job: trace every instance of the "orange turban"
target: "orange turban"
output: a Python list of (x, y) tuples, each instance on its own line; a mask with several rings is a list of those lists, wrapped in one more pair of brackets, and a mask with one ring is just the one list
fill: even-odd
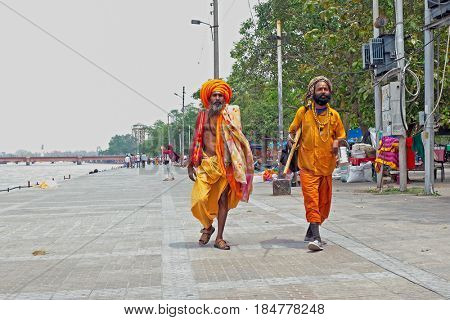
[(210, 100), (210, 98), (213, 92), (219, 92), (223, 94), (225, 101), (226, 104), (229, 104), (230, 101), (232, 96), (232, 90), (230, 86), (224, 81), (219, 79), (212, 79), (214, 80), (209, 80), (204, 83), (201, 88), (200, 92), (200, 96), (202, 103), (205, 108), (209, 108)]

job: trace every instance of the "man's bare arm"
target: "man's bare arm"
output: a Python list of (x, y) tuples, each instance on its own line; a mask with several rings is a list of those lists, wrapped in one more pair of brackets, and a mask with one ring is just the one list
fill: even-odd
[(191, 180), (195, 182), (196, 180), (196, 175), (195, 170), (192, 164), (193, 163), (190, 163), (187, 168), (188, 170), (188, 175)]

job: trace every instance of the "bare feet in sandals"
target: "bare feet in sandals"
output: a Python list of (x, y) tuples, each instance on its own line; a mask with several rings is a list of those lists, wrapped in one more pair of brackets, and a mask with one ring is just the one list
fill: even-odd
[(215, 230), (216, 229), (212, 226), (211, 225), (208, 229), (204, 228), (199, 231), (202, 233), (202, 234), (199, 240), (199, 245), (203, 245), (202, 246), (206, 245), (209, 241), (211, 237)]
[(214, 247), (222, 250), (230, 250), (230, 247), (226, 241), (222, 239), (219, 239), (215, 241)]

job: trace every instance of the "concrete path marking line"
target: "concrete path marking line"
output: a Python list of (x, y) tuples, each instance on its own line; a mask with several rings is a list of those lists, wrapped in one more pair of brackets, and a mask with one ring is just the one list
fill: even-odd
[[(30, 207), (26, 207), (21, 209), (24, 210), (32, 210), (33, 212), (46, 211), (56, 211), (60, 210), (81, 209), (85, 209), (89, 208), (93, 209), (100, 208), (111, 208), (111, 204), (106, 204), (102, 205), (96, 204), (88, 205), (84, 204), (86, 205), (76, 205), (54, 206), (50, 206)], [(140, 206), (146, 205), (141, 199), (140, 203), (133, 202), (123, 203), (118, 203), (114, 204), (114, 208), (120, 207), (124, 207), (124, 208)], [(10, 208), (7, 210), (11, 210), (16, 208)]]
[(65, 255), (45, 255), (36, 257), (31, 255), (24, 256), (8, 257), (0, 257), (0, 262), (17, 262), (21, 261), (23, 262), (30, 261), (34, 261), (38, 260), (41, 261), (69, 259), (76, 259), (74, 260), (83, 259), (94, 259), (114, 257), (130, 257), (152, 255), (160, 255), (161, 247), (150, 247), (144, 250), (142, 249), (138, 250), (121, 252), (105, 253), (88, 253), (74, 254), (69, 257)]
[[(4, 219), (8, 218), (12, 219), (16, 218), (18, 219), (31, 218), (29, 219), (36, 218), (43, 219), (47, 218), (60, 217), (58, 218), (65, 217), (73, 217), (75, 213), (71, 212), (66, 212), (68, 213), (47, 213), (43, 214), (39, 213), (40, 214), (27, 214), (5, 215), (0, 217)], [(115, 212), (119, 213), (124, 211), (123, 207), (119, 210), (118, 211), (115, 207), (115, 210), (103, 211), (89, 211), (77, 212), (76, 215), (78, 217), (84, 216), (105, 215), (112, 213), (110, 212)], [(155, 209), (149, 209), (151, 210), (146, 210), (147, 213), (156, 212), (160, 210)], [(145, 206), (146, 209), (149, 206)]]
[(161, 251), (162, 255), (162, 299), (199, 299), (199, 295), (197, 291), (187, 247), (183, 248), (171, 248), (170, 243), (185, 243), (182, 227), (182, 223), (179, 222), (183, 220), (183, 213), (177, 213), (173, 200), (170, 194), (164, 193), (161, 198), (162, 204), (162, 220), (163, 238)]
[[(17, 299), (26, 299), (49, 300), (83, 299), (97, 299), (101, 298), (118, 299), (126, 299), (130, 297), (134, 299), (138, 299), (143, 296), (158, 299), (161, 288), (157, 286), (150, 287), (132, 287), (114, 288), (96, 289), (68, 290), (36, 292), (26, 292), (20, 293), (17, 297)], [(0, 294), (0, 300), (8, 299), (7, 294)]]

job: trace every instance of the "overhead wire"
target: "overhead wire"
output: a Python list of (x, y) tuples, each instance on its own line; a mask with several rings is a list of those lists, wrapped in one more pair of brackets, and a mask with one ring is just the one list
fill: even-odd
[(206, 39), (208, 35), (208, 33), (205, 33), (205, 35), (203, 39), (203, 42), (202, 43), (200, 52), (197, 64), (200, 65), (200, 61), (202, 57), (205, 46)]
[(223, 22), (233, 7), (236, 1), (237, 0), (233, 0), (233, 2), (231, 4), (225, 12), (223, 16), (221, 17), (220, 22), (221, 23)]
[(412, 99), (405, 101), (409, 103), (415, 101), (418, 97), (420, 93), (421, 86), (420, 84), (420, 80), (416, 73), (411, 70), (408, 68), (405, 70), (407, 71), (412, 75), (415, 80), (416, 84), (416, 91), (415, 93), (411, 93), (405, 83), (405, 89), (409, 95), (410, 95), (413, 97), (411, 98)]

